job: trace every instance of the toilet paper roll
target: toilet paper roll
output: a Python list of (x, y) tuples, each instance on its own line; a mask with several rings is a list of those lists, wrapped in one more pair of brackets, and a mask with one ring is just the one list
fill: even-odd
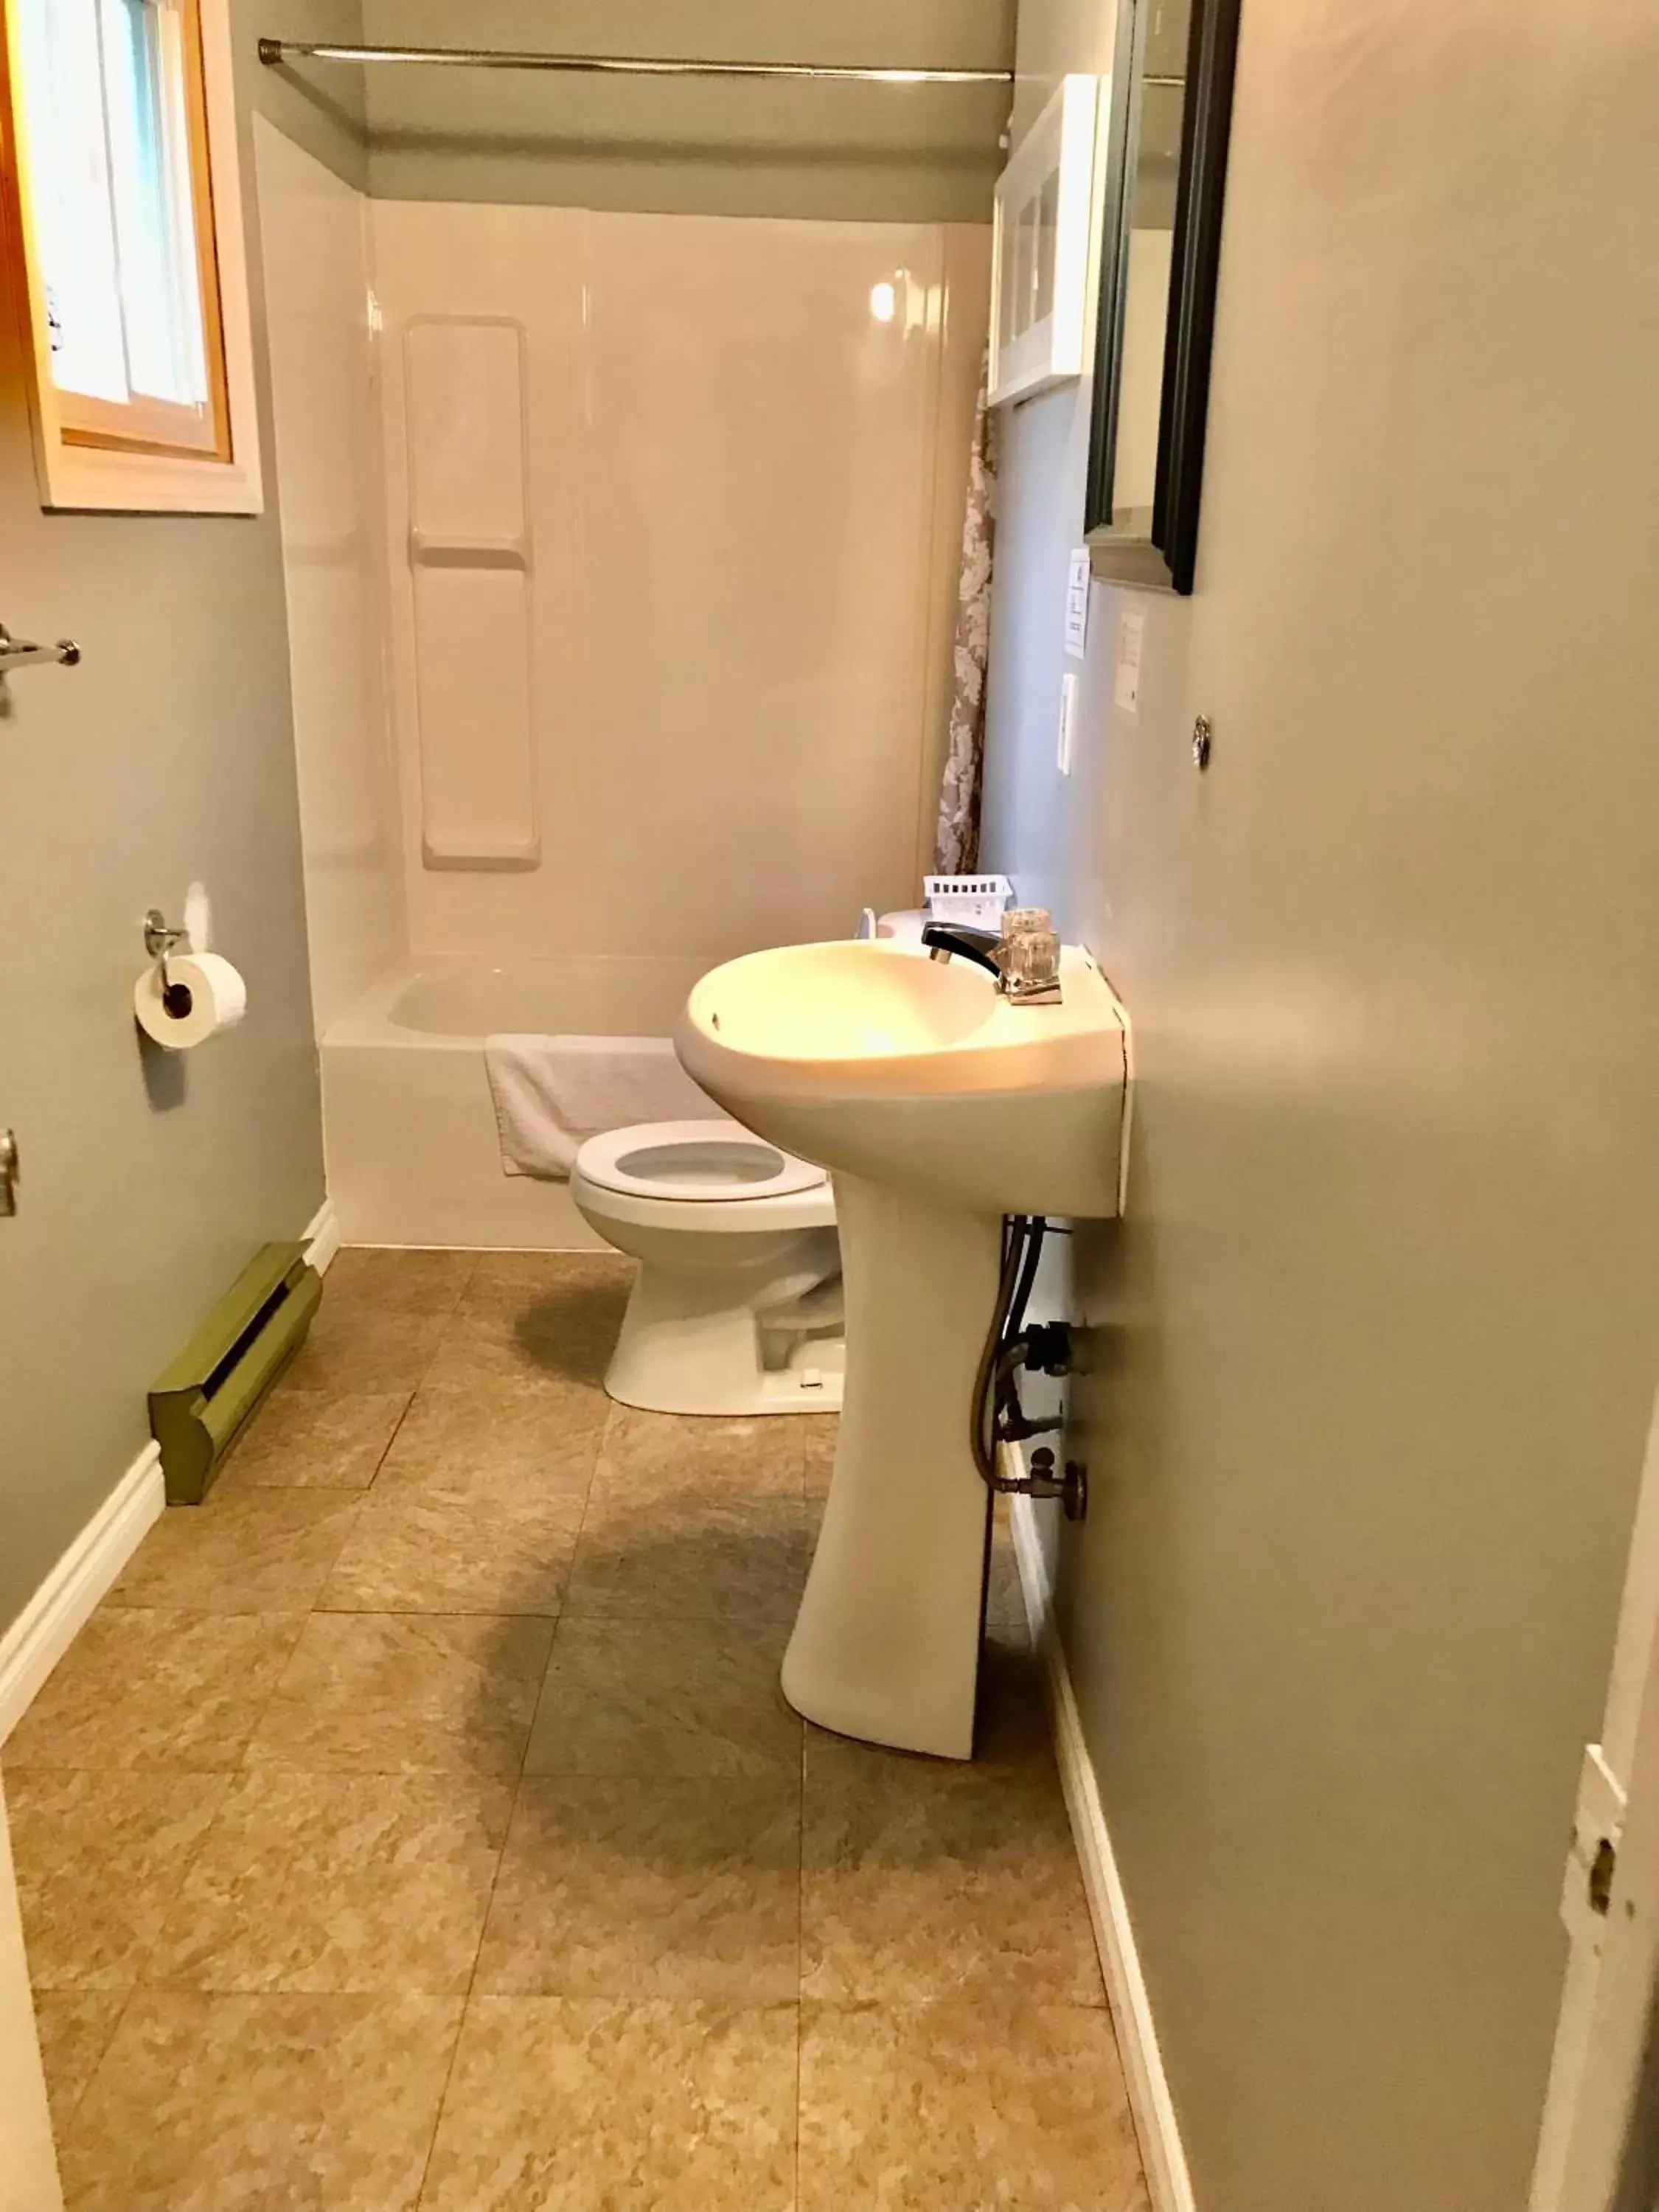
[(164, 993), (160, 967), (147, 968), (134, 987), (134, 1011), (139, 1024), (148, 1036), (167, 1050), (188, 1050), (240, 1022), (247, 1007), (245, 980), (228, 961), (213, 953), (171, 956), (166, 963), (167, 986)]

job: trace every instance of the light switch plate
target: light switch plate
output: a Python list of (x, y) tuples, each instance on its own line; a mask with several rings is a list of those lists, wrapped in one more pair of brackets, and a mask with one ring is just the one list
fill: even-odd
[(1091, 562), (1087, 546), (1075, 549), (1070, 556), (1066, 608), (1065, 641), (1066, 652), (1081, 659), (1085, 654), (1091, 582)]
[(1079, 678), (1076, 672), (1067, 672), (1061, 677), (1057, 752), (1057, 767), (1061, 776), (1069, 776), (1071, 773), (1079, 685)]
[(1138, 714), (1139, 691), (1145, 618), (1142, 611), (1133, 611), (1121, 614), (1119, 623), (1117, 661), (1114, 692), (1115, 706), (1131, 714)]

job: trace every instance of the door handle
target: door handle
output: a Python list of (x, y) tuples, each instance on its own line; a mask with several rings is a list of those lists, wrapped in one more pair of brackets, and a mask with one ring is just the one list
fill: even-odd
[(17, 1210), (17, 1192), (21, 1176), (21, 1166), (18, 1144), (14, 1132), (8, 1128), (0, 1131), (0, 1218), (14, 1216)]

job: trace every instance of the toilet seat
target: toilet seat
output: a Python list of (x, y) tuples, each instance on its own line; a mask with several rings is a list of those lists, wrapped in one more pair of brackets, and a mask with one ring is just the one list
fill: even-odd
[(826, 1170), (789, 1155), (734, 1122), (684, 1121), (638, 1125), (591, 1138), (580, 1147), (576, 1164), (586, 1182), (604, 1191), (634, 1199), (700, 1205), (753, 1205), (819, 1188), (829, 1182)]

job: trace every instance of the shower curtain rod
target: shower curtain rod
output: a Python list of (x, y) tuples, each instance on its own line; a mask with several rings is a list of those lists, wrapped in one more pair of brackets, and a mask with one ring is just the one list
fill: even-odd
[(1011, 70), (885, 67), (588, 56), (464, 48), (437, 48), (325, 43), (263, 38), (258, 43), (258, 59), (268, 67), (299, 60), (376, 64), (428, 65), (583, 75), (777, 80), (821, 80), (901, 86), (945, 84), (1013, 84)]

